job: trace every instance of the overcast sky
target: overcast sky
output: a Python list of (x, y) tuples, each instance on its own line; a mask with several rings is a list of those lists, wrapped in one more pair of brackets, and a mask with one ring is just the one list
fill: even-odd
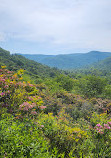
[(107, 51), (111, 52), (111, 0), (0, 0), (0, 47), (1, 47), (10, 51), (13, 53), (42, 54), (63, 54), (70, 53), (87, 52), (92, 50)]

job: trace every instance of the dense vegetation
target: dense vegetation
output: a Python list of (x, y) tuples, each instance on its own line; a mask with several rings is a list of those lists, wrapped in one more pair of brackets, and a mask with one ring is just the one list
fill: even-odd
[[(0, 62), (1, 66), (0, 73), (0, 139), (0, 157), (3, 158), (21, 158), (19, 157), (26, 158), (24, 157), (31, 158), (78, 158), (99, 158), (111, 158), (111, 83), (108, 77), (105, 76), (105, 74), (101, 76), (98, 70), (94, 70), (90, 73), (73, 73), (63, 72), (46, 67), (43, 66), (43, 75), (40, 71), (39, 66), (42, 67), (42, 65), (24, 58), (18, 55), (10, 55), (10, 53), (2, 50), (0, 54), (2, 60)], [(31, 65), (34, 66), (34, 62), (37, 68), (35, 71), (31, 70)], [(49, 71), (55, 74), (53, 75), (49, 75)], [(20, 60), (23, 64), (19, 64)]]
[(38, 55), (32, 54), (34, 55), (28, 54), (22, 54), (23, 56), (27, 58), (41, 63), (52, 67), (56, 67), (60, 69), (67, 69), (82, 68), (90, 65), (91, 64), (95, 63), (104, 59), (111, 56), (111, 53), (107, 52), (92, 51), (88, 53), (79, 53), (71, 54), (55, 55)]

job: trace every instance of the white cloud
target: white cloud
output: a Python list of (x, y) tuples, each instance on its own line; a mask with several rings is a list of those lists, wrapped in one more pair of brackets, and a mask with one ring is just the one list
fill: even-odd
[[(12, 39), (19, 39), (24, 41), (28, 41), (42, 43), (46, 43), (55, 47), (64, 47), (68, 49), (83, 48), (94, 49), (107, 50), (111, 50), (111, 45), (110, 47), (111, 39), (111, 1), (109, 0), (70, 0), (9, 0), (11, 1), (5, 0), (0, 0), (0, 15), (1, 19), (0, 28), (0, 32), (4, 34), (8, 35), (9, 40)], [(4, 38), (0, 34), (0, 39)]]

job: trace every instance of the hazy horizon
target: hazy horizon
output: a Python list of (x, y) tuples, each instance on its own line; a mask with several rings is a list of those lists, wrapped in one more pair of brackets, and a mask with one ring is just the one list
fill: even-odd
[(41, 54), (33, 53), (35, 54), (31, 53), (13, 53), (9, 52), (12, 54), (18, 54), (23, 55), (21, 54), (28, 55), (50, 55), (48, 56), (54, 55), (52, 56), (61, 55), (65, 55), (78, 54), (85, 54), (93, 52), (107, 53), (111, 53), (111, 52), (103, 51), (91, 50), (93, 51), (85, 52), (77, 52), (64, 54)]

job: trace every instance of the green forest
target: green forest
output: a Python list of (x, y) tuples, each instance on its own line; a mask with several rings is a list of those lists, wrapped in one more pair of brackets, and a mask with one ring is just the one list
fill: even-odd
[(91, 51), (87, 53), (79, 53), (67, 54), (53, 55), (49, 55), (33, 54), (20, 54), (23, 56), (27, 58), (35, 61), (46, 65), (52, 67), (56, 67), (60, 69), (65, 69), (63, 70), (68, 69), (66, 70), (77, 68), (75, 69), (79, 68), (79, 69), (84, 67), (84, 69), (87, 65), (87, 67), (94, 63), (99, 63), (97, 62), (105, 59), (109, 57), (111, 57), (111, 52), (105, 52), (95, 51)]
[(111, 66), (110, 57), (97, 65), (86, 69), (77, 69), (69, 71), (49, 67), (36, 62), (32, 60), (27, 59), (21, 55), (13, 54), (11, 56), (10, 52), (0, 48), (0, 158), (111, 158)]

